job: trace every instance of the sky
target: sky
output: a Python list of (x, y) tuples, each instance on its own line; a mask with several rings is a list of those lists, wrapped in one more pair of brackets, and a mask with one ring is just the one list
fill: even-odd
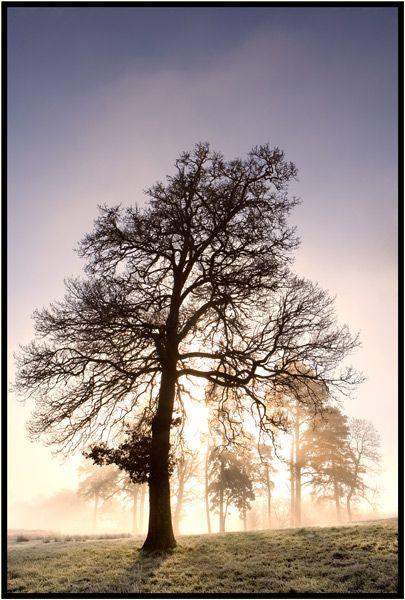
[[(81, 272), (82, 264), (73, 251), (96, 217), (98, 204), (144, 204), (143, 190), (171, 172), (177, 155), (200, 141), (208, 141), (228, 159), (245, 155), (254, 145), (269, 142), (282, 148), (300, 170), (290, 192), (303, 199), (292, 218), (301, 240), (294, 271), (317, 282), (335, 296), (339, 320), (361, 335), (362, 347), (352, 357), (352, 365), (364, 373), (366, 380), (344, 407), (348, 415), (371, 420), (381, 433), (383, 456), (381, 484), (385, 511), (396, 511), (397, 427), (397, 9), (389, 7), (340, 8), (210, 7), (46, 8), (8, 7), (8, 334), (10, 383), (14, 376), (13, 354), (33, 337), (32, 312), (63, 296), (64, 278)], [(33, 404), (20, 405), (13, 393), (9, 393), (9, 503), (32, 499), (76, 484), (78, 459), (65, 462), (51, 456), (51, 449), (28, 442), (25, 425)]]

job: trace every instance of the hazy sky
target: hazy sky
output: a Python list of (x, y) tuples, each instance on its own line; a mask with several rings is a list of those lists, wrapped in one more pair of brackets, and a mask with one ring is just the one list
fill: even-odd
[[(294, 269), (336, 294), (339, 319), (361, 334), (362, 346), (351, 360), (368, 378), (345, 408), (347, 414), (372, 420), (381, 433), (384, 453), (383, 486), (385, 509), (396, 511), (397, 425), (397, 8), (360, 8), (248, 8), (24, 8), (8, 8), (8, 147), (9, 327), (10, 374), (13, 378), (12, 352), (32, 338), (31, 312), (63, 295), (63, 278), (80, 272), (81, 263), (72, 250), (90, 227), (99, 203), (144, 203), (143, 190), (170, 172), (179, 152), (192, 147), (198, 141), (208, 141), (228, 158), (244, 155), (254, 145), (267, 142), (280, 146), (299, 169), (299, 179), (291, 190), (304, 201), (292, 216), (302, 240)], [(74, 464), (51, 459), (50, 450), (28, 442), (23, 424), (33, 406), (21, 407), (10, 394), (9, 443), (9, 492), (11, 501), (29, 499), (64, 486), (75, 486)]]

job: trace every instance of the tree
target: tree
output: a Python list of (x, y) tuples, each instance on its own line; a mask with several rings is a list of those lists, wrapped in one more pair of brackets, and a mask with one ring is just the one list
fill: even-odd
[(313, 427), (309, 427), (303, 435), (303, 451), (306, 458), (305, 472), (308, 477), (307, 481), (311, 486), (315, 494), (319, 498), (332, 500), (335, 502), (337, 521), (341, 523), (341, 499), (345, 496), (345, 491), (352, 481), (352, 472), (350, 467), (348, 445), (349, 430), (346, 417), (336, 408), (329, 407), (322, 416), (315, 419)]
[(144, 517), (144, 511), (145, 497), (147, 493), (147, 484), (142, 484), (140, 487), (140, 504), (139, 523), (139, 527), (140, 531), (143, 531)]
[[(314, 380), (302, 385), (297, 381), (293, 386), (288, 396), (280, 395), (275, 399), (275, 403), (285, 416), (287, 429), (290, 437), (289, 459), (287, 461), (290, 477), (290, 527), (301, 526), (302, 471), (306, 460), (301, 438), (303, 431), (314, 422), (317, 416), (321, 415), (323, 410), (328, 406), (329, 392), (328, 387), (322, 382)], [(297, 361), (289, 367), (290, 372), (307, 371), (307, 367), (302, 363)]]
[(290, 516), (290, 504), (289, 499), (283, 497), (279, 497), (274, 499), (273, 504), (274, 509), (274, 513), (278, 526), (278, 527), (282, 528), (286, 527)]
[(240, 517), (242, 519), (244, 531), (247, 531), (247, 513), (251, 508), (251, 504), (255, 499), (255, 485), (258, 476), (257, 469), (257, 462), (254, 461), (251, 451), (244, 452), (243, 454), (239, 453), (239, 465), (234, 465), (238, 468), (235, 469), (234, 476), (236, 480), (234, 484), (234, 498), (233, 502), (239, 511)]
[(349, 523), (352, 521), (352, 515), (351, 504), (352, 500), (358, 497), (366, 498), (369, 493), (374, 491), (367, 482), (367, 478), (371, 473), (375, 473), (378, 468), (381, 459), (379, 450), (380, 446), (380, 440), (379, 435), (372, 423), (366, 420), (353, 418), (349, 420), (348, 452), (349, 456), (349, 466), (352, 476), (349, 481), (347, 488), (346, 504)]
[(184, 503), (190, 500), (190, 493), (186, 485), (196, 476), (199, 464), (198, 452), (182, 449), (179, 457), (177, 458), (174, 470), (174, 484), (176, 501), (173, 518), (173, 528), (176, 535), (179, 531), (179, 527)]
[(209, 438), (207, 438), (207, 442), (206, 447), (204, 458), (204, 498), (208, 532), (210, 535), (211, 531), (210, 509), (209, 504), (209, 461), (211, 449), (209, 443)]
[(80, 473), (85, 476), (79, 483), (78, 492), (81, 497), (92, 499), (94, 502), (93, 525), (94, 532), (97, 527), (97, 520), (99, 504), (100, 500), (104, 502), (109, 499), (119, 491), (118, 480), (118, 470), (112, 466), (108, 466), (101, 469), (96, 469), (88, 464), (80, 467)]
[(219, 532), (224, 534), (225, 530), (226, 519), (229, 509), (232, 505), (237, 508), (244, 523), (244, 529), (246, 529), (246, 516), (247, 512), (251, 507), (251, 501), (255, 500), (254, 489), (254, 479), (251, 472), (252, 464), (251, 457), (246, 449), (242, 447), (219, 446), (212, 448), (210, 456), (210, 483), (208, 487), (208, 492), (211, 499), (211, 504), (213, 509), (217, 509), (219, 514)]
[[(302, 443), (302, 435), (306, 428), (310, 427), (316, 417), (316, 407), (312, 406), (310, 400), (307, 396), (310, 389), (320, 384), (312, 383), (311, 386), (306, 386), (302, 390), (298, 390), (294, 397), (289, 401), (290, 434), (291, 438), (290, 457), (290, 467), (291, 503), (292, 509), (291, 526), (301, 527), (302, 474), (303, 470), (307, 461), (305, 453), (305, 448)], [(318, 388), (315, 393), (316, 397), (320, 397), (323, 395), (325, 406), (327, 401), (327, 390)]]
[[(337, 373), (336, 366), (358, 344), (345, 327), (336, 327), (332, 300), (321, 288), (290, 273), (289, 265), (298, 242), (286, 219), (298, 200), (287, 196), (288, 183), (297, 175), (296, 167), (285, 160), (282, 150), (265, 145), (253, 149), (245, 160), (238, 159), (227, 162), (204, 143), (177, 159), (174, 174), (148, 191), (150, 202), (145, 208), (102, 207), (94, 228), (82, 241), (78, 252), (86, 261), (86, 278), (67, 280), (65, 300), (35, 313), (36, 340), (22, 349), (18, 362), (17, 390), (35, 395), (36, 407), (29, 428), (32, 437), (43, 435), (67, 452), (115, 433), (127, 416), (142, 421), (145, 409), (152, 415), (149, 491), (149, 527), (143, 550), (167, 549), (176, 545), (171, 522), (169, 471), (170, 436), (176, 393), (182, 377), (205, 379), (231, 393), (240, 391), (240, 401), (249, 402), (262, 428), (281, 425), (268, 415), (265, 398), (269, 388), (288, 391), (296, 381), (304, 385), (316, 379), (339, 391), (357, 380), (351, 369)], [(298, 360), (308, 365), (308, 370), (290, 374), (289, 366)], [(157, 395), (153, 391), (155, 382), (160, 386)]]
[(140, 490), (140, 484), (133, 483), (129, 476), (124, 476), (122, 482), (121, 489), (124, 493), (132, 502), (132, 531), (135, 536), (138, 532), (138, 497)]
[(274, 482), (272, 481), (272, 477), (276, 470), (273, 464), (274, 457), (273, 446), (270, 444), (261, 443), (258, 448), (259, 454), (259, 462), (257, 470), (257, 478), (259, 485), (265, 490), (267, 505), (267, 527), (271, 529), (272, 497), (272, 491), (274, 488)]

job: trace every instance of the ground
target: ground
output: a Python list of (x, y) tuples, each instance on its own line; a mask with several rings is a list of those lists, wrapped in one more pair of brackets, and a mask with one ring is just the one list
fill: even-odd
[(179, 536), (177, 548), (167, 554), (143, 555), (140, 551), (142, 539), (67, 541), (46, 543), (39, 541), (13, 543), (8, 546), (8, 591), (36, 593), (48, 592), (65, 593), (140, 593), (163, 592), (171, 593), (192, 592), (212, 593), (241, 592), (251, 593), (334, 592), (340, 593), (355, 592), (372, 593), (397, 591), (397, 520), (390, 519), (341, 527), (290, 529), (216, 535)]

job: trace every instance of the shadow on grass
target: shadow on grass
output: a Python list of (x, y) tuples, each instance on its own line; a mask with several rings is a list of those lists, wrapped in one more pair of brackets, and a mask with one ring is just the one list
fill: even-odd
[(140, 593), (145, 591), (145, 587), (152, 581), (155, 574), (163, 563), (172, 555), (173, 550), (149, 552), (144, 552), (141, 550), (137, 550), (135, 558), (129, 569), (127, 569), (128, 577), (128, 583), (130, 587), (130, 593)]

